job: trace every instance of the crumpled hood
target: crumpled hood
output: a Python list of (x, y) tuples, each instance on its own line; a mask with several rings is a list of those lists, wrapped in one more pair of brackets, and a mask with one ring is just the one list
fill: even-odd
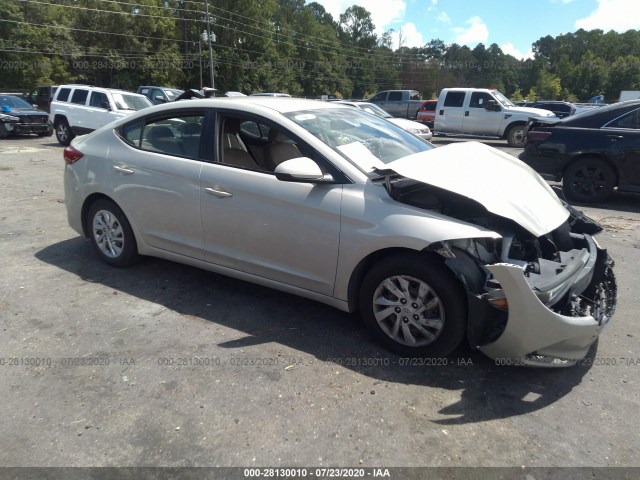
[(405, 157), (390, 163), (386, 167), (405, 177), (459, 194), (480, 203), (490, 212), (512, 220), (537, 237), (544, 235), (558, 227), (568, 218), (569, 214), (557, 196), (545, 181), (531, 168), (511, 155), (478, 142), (462, 142), (451, 144)]

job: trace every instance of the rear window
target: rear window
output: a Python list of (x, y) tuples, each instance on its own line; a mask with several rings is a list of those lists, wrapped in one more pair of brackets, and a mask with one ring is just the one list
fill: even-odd
[(57, 101), (66, 102), (68, 101), (69, 96), (71, 89), (69, 88), (61, 88), (58, 94), (56, 99)]
[(444, 106), (447, 107), (462, 107), (464, 103), (464, 100), (466, 92), (448, 92), (445, 99)]
[(88, 90), (80, 89), (76, 89), (73, 93), (71, 100), (71, 103), (76, 104), (82, 105), (86, 104), (86, 102), (89, 92)]

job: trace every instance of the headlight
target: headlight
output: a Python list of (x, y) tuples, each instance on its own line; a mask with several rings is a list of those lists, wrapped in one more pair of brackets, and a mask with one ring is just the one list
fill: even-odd
[(16, 123), (20, 121), (19, 117), (11, 116), (13, 115), (4, 114), (0, 114), (0, 121), (7, 122), (12, 122)]

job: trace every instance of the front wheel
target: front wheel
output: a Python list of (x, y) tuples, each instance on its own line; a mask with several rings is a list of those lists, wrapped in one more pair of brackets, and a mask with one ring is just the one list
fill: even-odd
[(446, 355), (459, 345), (464, 337), (467, 313), (467, 305), (464, 293), (459, 283), (447, 268), (423, 255), (417, 254), (405, 254), (389, 257), (372, 268), (363, 281), (360, 292), (360, 309), (365, 323), (376, 338), (391, 350), (401, 355), (412, 356), (432, 356), (437, 357)]
[(3, 123), (0, 123), (0, 139), (4, 139), (8, 138), (10, 132), (9, 131)]
[(510, 147), (520, 148), (524, 146), (525, 140), (525, 125), (521, 124), (510, 127), (506, 135), (507, 142)]
[(120, 208), (110, 200), (102, 199), (93, 203), (89, 210), (87, 219), (90, 236), (93, 245), (100, 257), (108, 264), (119, 267), (129, 266), (137, 262), (139, 258), (135, 237), (131, 227), (126, 217)]
[(612, 192), (616, 182), (616, 175), (612, 168), (604, 161), (598, 158), (592, 158), (588, 157), (579, 160), (571, 164), (564, 173), (563, 178), (563, 189), (567, 197), (573, 200), (586, 203), (593, 202), (599, 202), (607, 198)]
[(64, 146), (68, 146), (71, 142), (73, 140), (74, 136), (68, 123), (66, 119), (60, 119), (56, 124), (55, 129), (56, 133), (56, 137), (59, 143)]

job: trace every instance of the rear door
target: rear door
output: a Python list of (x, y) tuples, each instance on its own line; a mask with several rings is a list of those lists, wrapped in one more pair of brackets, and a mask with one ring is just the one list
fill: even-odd
[(438, 110), (436, 113), (435, 128), (438, 132), (447, 133), (462, 133), (465, 109), (465, 99), (468, 92), (452, 90), (446, 92), (442, 105), (438, 105)]
[(126, 215), (135, 225), (142, 240), (151, 247), (198, 259), (203, 257), (203, 234), (200, 210), (200, 173), (203, 163), (200, 153), (201, 134), (205, 118), (204, 110), (186, 109), (168, 114), (152, 115), (124, 125), (118, 133), (122, 141), (113, 145), (109, 153), (112, 164), (111, 178), (118, 203), (127, 207)]
[(640, 109), (636, 109), (610, 122), (601, 129), (610, 153), (610, 157), (617, 161), (620, 172), (620, 187), (636, 190), (640, 189)]

